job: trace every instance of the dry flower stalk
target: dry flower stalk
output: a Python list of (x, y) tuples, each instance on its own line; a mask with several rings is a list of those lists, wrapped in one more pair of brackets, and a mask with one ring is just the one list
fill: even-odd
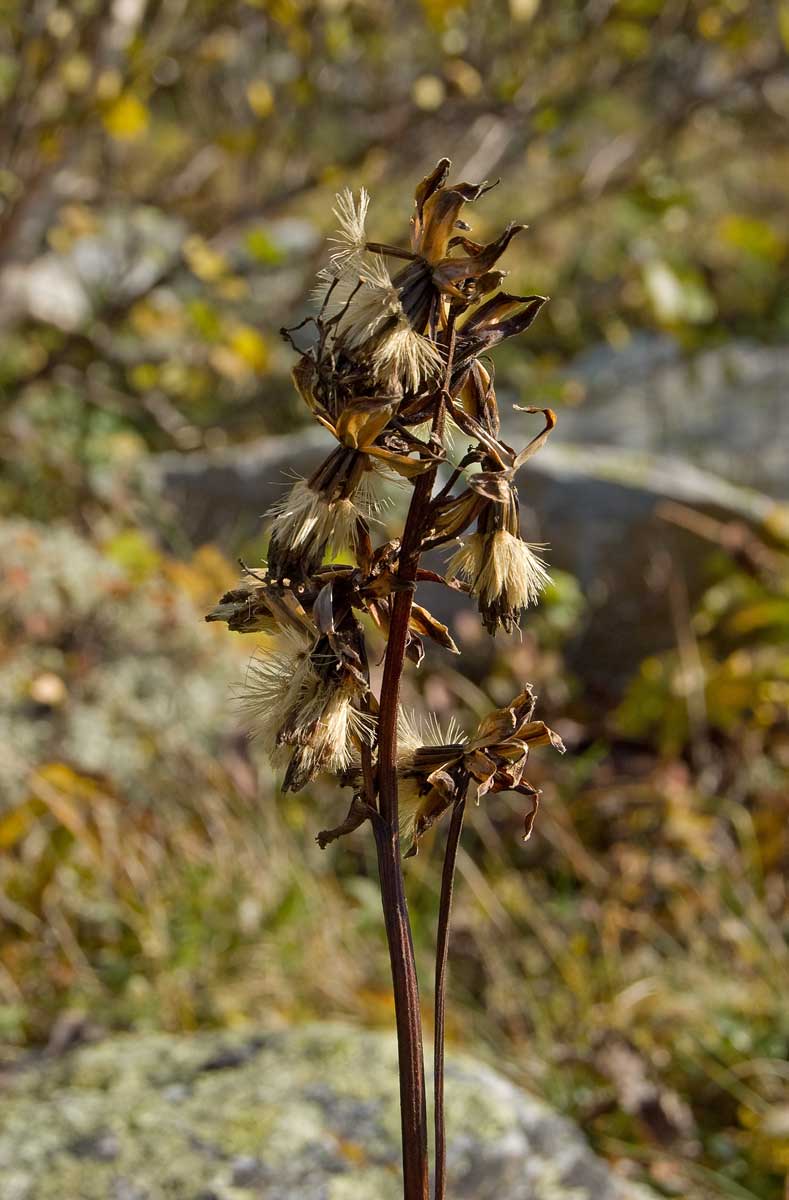
[[(443, 1087), (444, 992), (454, 867), (469, 788), (477, 802), (488, 793), (516, 790), (530, 800), (524, 837), (530, 836), (539, 796), (523, 775), (531, 747), (545, 744), (563, 750), (559, 737), (533, 716), (535, 699), (529, 685), (508, 705), (490, 713), (472, 734), (402, 716), (398, 690), (406, 656), (420, 664), (425, 637), (458, 654), (448, 630), (413, 597), (421, 579), (464, 590), (474, 598), (489, 632), (516, 627), (523, 609), (536, 602), (549, 577), (538, 547), (528, 545), (521, 534), (515, 474), (545, 442), (556, 420), (551, 410), (522, 409), (543, 416), (543, 428), (520, 453), (503, 441), (492, 374), (480, 357), (504, 339), (528, 329), (546, 298), (503, 293), (497, 261), (522, 226), (512, 224), (489, 245), (472, 241), (461, 211), (488, 191), (487, 184), (447, 184), (450, 162), (444, 158), (417, 186), (409, 249), (367, 240), (368, 194), (340, 193), (335, 211), (339, 227), (317, 285), (318, 315), (283, 333), (301, 356), (292, 374), (297, 392), (337, 445), (309, 479), (298, 481), (272, 513), (268, 563), (223, 596), (206, 620), (226, 622), (231, 630), (271, 635), (251, 664), (242, 699), (254, 730), (276, 767), (284, 769), (283, 790), (299, 790), (326, 771), (354, 790), (348, 815), (340, 825), (317, 834), (321, 847), (370, 821), (377, 848), (384, 914), (391, 959), (399, 1046), (405, 1200), (428, 1200), (428, 1167), (424, 1075), (419, 997), (403, 879), (402, 855), (416, 852), (421, 836), (448, 810), (451, 818), (443, 868), (436, 967), (436, 1200), (445, 1200), (446, 1182)], [(413, 492), (402, 537), (373, 546), (370, 522), (377, 478), (398, 475)], [(371, 692), (363, 615), (369, 616), (387, 640), (381, 695)], [(424, 550), (455, 542), (445, 577), (419, 567)], [(449, 462), (448, 422), (468, 438), (468, 449), (455, 468)], [(437, 471), (449, 465), (445, 485), (434, 495)], [(308, 347), (299, 350), (293, 335), (308, 329)], [(339, 553), (353, 562), (332, 562)]]

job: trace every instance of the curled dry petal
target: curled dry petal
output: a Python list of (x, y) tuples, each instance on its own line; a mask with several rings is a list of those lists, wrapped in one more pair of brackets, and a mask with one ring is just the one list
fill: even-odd
[(505, 251), (511, 240), (527, 227), (512, 222), (498, 239), (480, 248), (477, 254), (464, 258), (445, 257), (433, 270), (433, 279), (441, 291), (450, 291), (463, 281), (469, 279), (476, 279), (486, 274)]
[(434, 189), (424, 202), (419, 232), (414, 245), (414, 251), (427, 262), (432, 265), (437, 264), (447, 255), (448, 245), (459, 214), (464, 204), (475, 200), (485, 191), (485, 182), (478, 185), (461, 183), (447, 189), (441, 187)]

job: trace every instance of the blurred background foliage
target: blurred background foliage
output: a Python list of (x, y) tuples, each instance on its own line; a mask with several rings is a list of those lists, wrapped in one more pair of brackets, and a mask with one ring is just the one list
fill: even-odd
[[(512, 248), (510, 290), (553, 296), (528, 338), (497, 356), (498, 380), (566, 410), (584, 404), (584, 385), (562, 368), (589, 345), (626, 346), (638, 332), (663, 333), (690, 353), (741, 338), (780, 345), (788, 335), (789, 5), (763, 0), (397, 2), (393, 0), (5, 0), (0, 7), (0, 628), (0, 1034), (9, 1051), (103, 1027), (186, 1029), (340, 1014), (389, 1026), (392, 1016), (373, 855), (363, 832), (322, 854), (312, 840), (344, 801), (325, 787), (281, 802), (265, 765), (243, 735), (232, 692), (250, 652), (241, 640), (202, 624), (202, 614), (235, 578), (234, 545), (189, 538), (160, 500), (150, 467), (160, 453), (209, 455), (304, 424), (278, 328), (303, 316), (339, 186), (369, 187), (376, 237), (402, 241), (412, 183), (446, 152), (463, 178), (503, 178), (473, 219), (480, 238), (514, 217), (532, 227)], [(697, 530), (708, 585), (697, 605), (677, 594), (675, 647), (652, 652), (604, 710), (566, 657), (590, 599), (572, 576), (559, 572), (542, 608), (492, 660), (429, 661), (406, 700), (471, 723), (529, 678), (571, 751), (560, 763), (543, 755), (531, 775), (545, 791), (537, 833), (524, 850), (520, 809), (506, 797), (471, 813), (461, 858), (452, 979), (451, 1036), (491, 1055), (579, 1121), (598, 1149), (669, 1196), (778, 1198), (789, 1163), (787, 898), (789, 749), (789, 546), (784, 527), (744, 532), (710, 520)], [(433, 939), (441, 830), (408, 869), (415, 938), (426, 968)], [(475, 623), (462, 614), (458, 626), (471, 646)]]

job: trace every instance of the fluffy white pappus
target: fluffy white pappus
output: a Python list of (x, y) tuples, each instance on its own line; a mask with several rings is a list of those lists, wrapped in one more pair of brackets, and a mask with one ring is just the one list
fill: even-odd
[(332, 319), (347, 309), (341, 323), (342, 336), (349, 346), (369, 338), (371, 325), (373, 333), (385, 319), (401, 309), (399, 297), (382, 257), (378, 255), (364, 255), (356, 259), (348, 260), (341, 271), (333, 265), (318, 270), (316, 282), (311, 294), (311, 301), (322, 310), (324, 320)]
[(288, 745), (308, 748), (309, 773), (326, 770), (336, 772), (347, 769), (355, 759), (355, 749), (360, 741), (370, 742), (375, 720), (370, 714), (364, 713), (356, 706), (357, 690), (350, 681), (336, 682), (318, 679), (318, 685), (312, 694), (302, 696), (297, 710), (290, 714), (292, 731), (287, 738)]
[(366, 260), (360, 272), (362, 285), (349, 301), (347, 313), (341, 324), (340, 335), (349, 347), (356, 348), (371, 343), (371, 362), (375, 376), (383, 383), (396, 380), (406, 389), (416, 390), (424, 380), (438, 374), (444, 365), (440, 352), (430, 340), (413, 329), (404, 312), (399, 293), (392, 280), (383, 256), (376, 255)]
[(320, 771), (342, 771), (352, 764), (356, 746), (362, 741), (371, 741), (375, 718), (357, 708), (358, 692), (353, 683), (346, 679), (324, 679), (316, 670), (311, 655), (312, 645), (301, 630), (280, 630), (270, 646), (260, 650), (250, 664), (239, 700), (250, 719), (251, 731), (275, 765), (283, 765), (294, 748), (300, 748), (308, 777)]
[(412, 328), (403, 310), (399, 294), (381, 255), (366, 256), (359, 264), (357, 272), (345, 271), (337, 278), (331, 269), (320, 272), (313, 296), (315, 302), (323, 306), (325, 319), (330, 319), (344, 312), (336, 335), (351, 352), (371, 343), (370, 359), (374, 375), (382, 384), (396, 379), (405, 389), (416, 390), (424, 380), (437, 375), (444, 365), (440, 352), (430, 340)]
[(445, 730), (441, 725), (435, 713), (431, 712), (425, 716), (419, 715), (415, 711), (399, 708), (397, 721), (398, 741), (397, 766), (402, 767), (413, 766), (413, 757), (416, 751), (423, 747), (432, 747), (465, 744), (467, 737), (454, 717), (450, 718)]
[(278, 541), (295, 552), (303, 551), (310, 546), (325, 544), (336, 552), (350, 551), (355, 547), (356, 524), (361, 512), (355, 501), (350, 499), (328, 500), (325, 496), (309, 487), (306, 481), (300, 480), (291, 489), (288, 494), (268, 511), (267, 515), (276, 519)]
[(300, 629), (280, 629), (271, 644), (258, 652), (249, 665), (244, 683), (238, 695), (240, 706), (250, 719), (252, 733), (260, 742), (266, 754), (273, 758), (277, 757), (277, 735), (288, 713), (307, 696), (313, 694), (319, 681), (310, 660), (311, 643)]
[(347, 311), (341, 323), (339, 335), (349, 347), (360, 346), (376, 335), (384, 324), (393, 318), (403, 315), (401, 300), (382, 255), (375, 255), (365, 259), (356, 277), (344, 276), (332, 293), (329, 303), (330, 312), (337, 313), (347, 305)]
[(544, 587), (551, 582), (544, 562), (529, 543), (505, 530), (496, 530), (488, 534), (472, 534), (453, 556), (448, 565), (448, 575), (465, 578), (471, 585), (472, 594), (479, 597), (483, 604), (490, 605), (502, 598), (509, 609), (519, 610), (537, 602)]
[(398, 778), (398, 825), (401, 844), (404, 848), (410, 847), (415, 839), (418, 823), (424, 812), (427, 795), (421, 790), (424, 785), (420, 777), (412, 775), (405, 775)]
[(438, 375), (444, 366), (439, 350), (430, 340), (413, 329), (403, 313), (391, 329), (387, 327), (378, 340), (371, 356), (375, 376), (382, 382), (392, 379), (397, 380), (406, 391), (417, 391), (424, 381)]
[(357, 203), (350, 188), (346, 188), (336, 195), (336, 205), (333, 210), (338, 222), (338, 234), (328, 239), (334, 248), (330, 252), (330, 260), (335, 275), (358, 267), (365, 251), (366, 235), (366, 220), (370, 199), (369, 195), (365, 189), (361, 189)]

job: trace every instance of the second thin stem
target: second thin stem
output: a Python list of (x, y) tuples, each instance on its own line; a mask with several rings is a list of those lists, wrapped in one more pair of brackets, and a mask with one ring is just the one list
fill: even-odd
[(446, 980), (449, 938), (455, 870), (460, 839), (462, 831), (466, 800), (464, 794), (453, 806), (443, 865), (436, 952), (434, 1040), (435, 1158), (435, 1200), (446, 1200), (446, 1141), (444, 1103), (444, 1061)]

